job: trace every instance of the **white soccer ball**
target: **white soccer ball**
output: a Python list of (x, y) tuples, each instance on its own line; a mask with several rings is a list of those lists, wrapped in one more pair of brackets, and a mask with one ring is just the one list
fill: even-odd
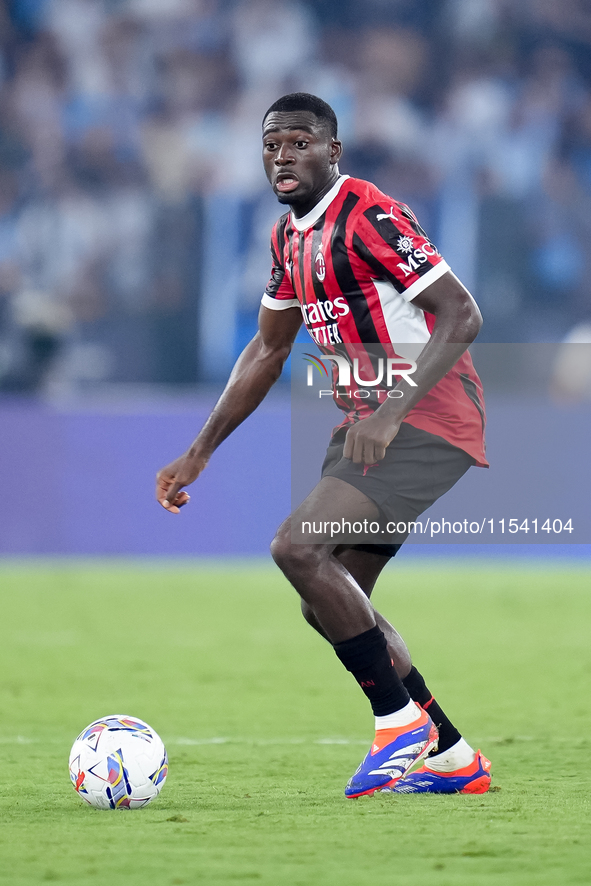
[(166, 750), (158, 734), (147, 724), (137, 718), (121, 715), (111, 715), (93, 722), (80, 734), (74, 743), (69, 758), (69, 770), (73, 786), (83, 800), (95, 808), (108, 809), (125, 808), (132, 809), (148, 805), (160, 792), (168, 774), (168, 762)]

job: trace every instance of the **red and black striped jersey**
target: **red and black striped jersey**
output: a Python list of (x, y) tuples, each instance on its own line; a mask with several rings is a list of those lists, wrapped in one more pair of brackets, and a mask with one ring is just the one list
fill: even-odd
[[(369, 182), (342, 175), (322, 200), (306, 216), (298, 218), (287, 212), (274, 225), (271, 239), (272, 273), (261, 303), (274, 311), (299, 306), (310, 335), (324, 354), (348, 353), (351, 363), (367, 347), (366, 369), (374, 367), (380, 347), (386, 356), (405, 356), (403, 344), (423, 345), (428, 341), (436, 319), (412, 303), (416, 296), (451, 269), (420, 226), (412, 211), (404, 204), (385, 195)], [(467, 351), (450, 371), (406, 416), (405, 421), (419, 428), (438, 435), (471, 454), (479, 465), (487, 466), (484, 450), (485, 411), (481, 384)], [(355, 390), (344, 390), (334, 385), (334, 401), (347, 414), (341, 427), (367, 416), (381, 404), (379, 384), (373, 386), (369, 397), (355, 397)]]

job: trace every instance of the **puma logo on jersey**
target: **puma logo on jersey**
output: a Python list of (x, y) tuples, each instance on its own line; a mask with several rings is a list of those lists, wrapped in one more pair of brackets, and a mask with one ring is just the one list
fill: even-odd
[(386, 214), (387, 213), (381, 213), (376, 215), (376, 220), (379, 221), (389, 218), (393, 220), (399, 220), (397, 216), (394, 215), (393, 210), (393, 206), (391, 206), (390, 213)]

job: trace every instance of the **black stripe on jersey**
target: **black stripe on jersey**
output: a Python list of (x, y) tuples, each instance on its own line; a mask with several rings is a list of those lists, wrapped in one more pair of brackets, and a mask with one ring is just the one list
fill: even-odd
[(483, 432), (485, 428), (485, 416), (478, 394), (478, 390), (475, 382), (470, 378), (468, 374), (461, 373), (460, 376), (464, 390), (469, 399), (474, 403), (480, 415), (482, 426)]
[(346, 293), (347, 299), (360, 339), (361, 343), (379, 343), (380, 339), (372, 319), (367, 300), (353, 272), (346, 249), (346, 225), (352, 211), (360, 199), (356, 194), (350, 192), (347, 196), (333, 226), (331, 237), (331, 252), (334, 271), (338, 285), (342, 293)]
[(315, 259), (318, 252), (322, 245), (322, 238), (326, 217), (325, 213), (314, 227), (312, 237), (311, 255), (312, 269), (311, 273), (314, 292), (317, 300), (321, 302), (327, 301), (325, 290), (323, 284), (317, 277), (315, 266)]
[(393, 285), (397, 292), (404, 293), (406, 288), (402, 282), (371, 253), (369, 249), (361, 239), (357, 233), (354, 233), (352, 241), (353, 247), (361, 259), (367, 263), (379, 276), (389, 280)]
[(410, 223), (416, 234), (431, 242), (429, 237), (419, 223), (418, 220), (410, 208), (404, 204), (398, 204), (397, 207)]
[[(289, 217), (289, 213), (285, 213), (276, 223), (277, 240), (280, 252), (280, 254), (276, 256), (279, 264), (283, 267), (283, 251), (285, 239), (285, 230)], [(272, 241), (273, 252), (274, 250), (274, 246)]]

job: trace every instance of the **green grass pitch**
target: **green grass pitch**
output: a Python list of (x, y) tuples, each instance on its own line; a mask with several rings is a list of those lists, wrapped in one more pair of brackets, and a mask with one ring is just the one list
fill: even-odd
[[(342, 789), (369, 746), (373, 723), (366, 700), (329, 648), (301, 619), (296, 596), (272, 564), (58, 563), (30, 566), (5, 564), (0, 568), (2, 627), (0, 686), (0, 884), (35, 884), (52, 881), (74, 884), (260, 884), (266, 886), (489, 886), (587, 884), (591, 882), (589, 773), (590, 745), (589, 679), (591, 670), (589, 568), (436, 565), (420, 568), (394, 563), (385, 571), (374, 601), (402, 632), (431, 688), (470, 742), (492, 758), (494, 790), (483, 796), (377, 796), (347, 802)], [(112, 712), (143, 717), (161, 734), (170, 754), (170, 774), (161, 796), (145, 810), (106, 812), (85, 807), (70, 785), (66, 764), (72, 740), (88, 722)]]

